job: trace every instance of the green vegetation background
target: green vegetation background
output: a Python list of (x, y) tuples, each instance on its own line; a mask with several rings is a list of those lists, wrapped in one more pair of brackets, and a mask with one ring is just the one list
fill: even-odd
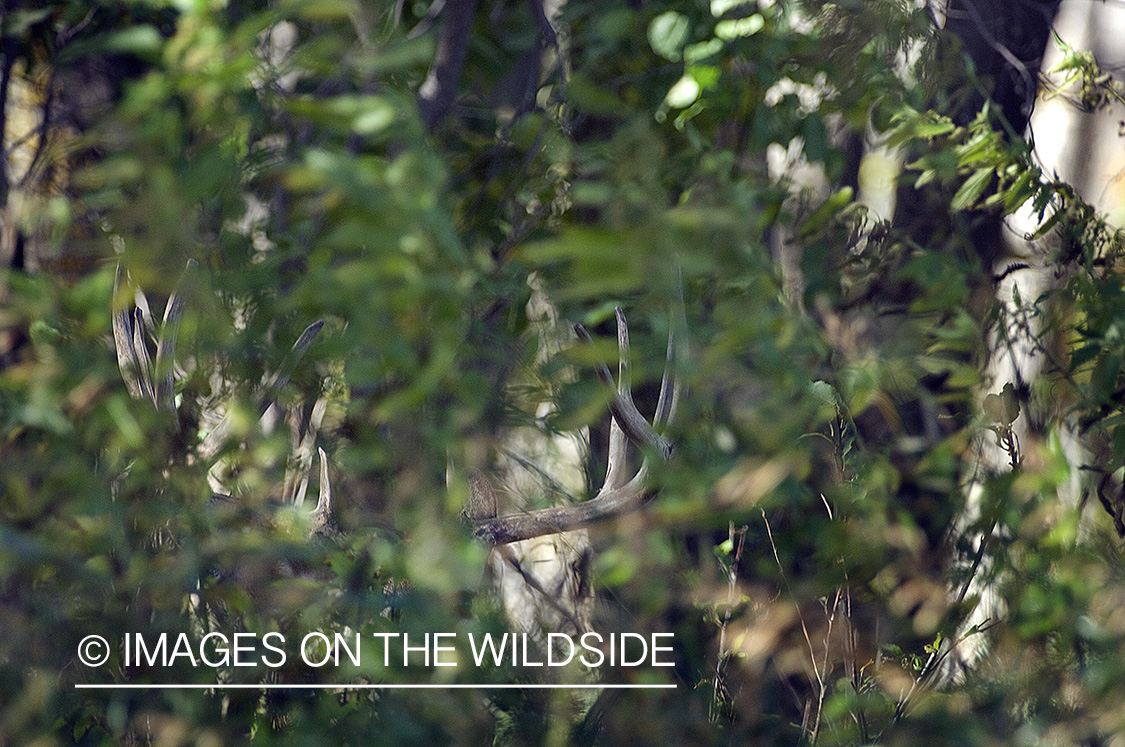
[[(417, 100), (443, 31), (436, 4), (339, 0), (9, 3), (5, 4), (4, 229), (21, 232), (23, 263), (0, 274), (0, 578), (0, 744), (1065, 744), (1107, 744), (1125, 725), (1125, 572), (1113, 523), (1125, 443), (1120, 411), (1125, 311), (1118, 235), (1068, 188), (1043, 174), (997, 108), (972, 97), (987, 86), (913, 2), (565, 3), (549, 34), (535, 2), (479, 4), (449, 111), (423, 119)], [(675, 633), (677, 666), (671, 671), (606, 671), (601, 682), (674, 682), (675, 691), (86, 691), (74, 684), (117, 682), (515, 682), (535, 679), (520, 669), (384, 669), (379, 661), (333, 671), (125, 667), (119, 649), (97, 670), (75, 659), (85, 635), (199, 631), (503, 632), (507, 626), (486, 580), (487, 551), (461, 516), (468, 491), (464, 470), (485, 465), (503, 427), (533, 420), (532, 402), (555, 397), (550, 429), (606, 428), (607, 402), (592, 365), (616, 355), (610, 342), (576, 348), (539, 367), (525, 311), (533, 272), (561, 312), (609, 342), (615, 304), (629, 312), (638, 400), (660, 380), (670, 307), (682, 292), (691, 354), (679, 363), (687, 391), (672, 429), (675, 457), (650, 477), (658, 495), (639, 513), (593, 528), (599, 630)], [(1049, 364), (1031, 388), (979, 407), (991, 329), (1005, 328), (976, 229), (1031, 200), (1058, 280), (1042, 298), (1018, 300)], [(321, 442), (329, 459), (340, 535), (308, 540), (309, 513), (274, 501), (290, 445), (285, 428), (264, 437), (256, 426), (255, 391), (307, 324), (326, 323), (279, 397), (291, 406), (329, 395)], [(129, 397), (112, 346), (111, 313), (134, 300), (112, 290), (119, 261), (159, 314), (178, 281), (186, 302), (179, 344), (176, 413)], [(201, 405), (220, 388), (233, 399), (235, 502), (216, 504), (196, 451)], [(989, 655), (955, 682), (933, 680), (973, 603), (968, 576), (993, 580), (1003, 614), (991, 621)], [(866, 137), (904, 153), (897, 200), (931, 222), (913, 225), (866, 207), (861, 164), (845, 144)], [(982, 443), (1005, 439), (1016, 467), (983, 474), (981, 514), (953, 532)], [(1117, 90), (1088, 57), (1071, 56), (1073, 75), (1094, 108)], [(823, 184), (809, 191), (767, 159), (795, 142)], [(1058, 493), (1077, 478), (1107, 489), (1084, 523)], [(1011, 412), (1036, 421), (1018, 447), (1010, 440)], [(1062, 446), (1076, 432), (1089, 458), (1076, 462)], [(48, 102), (58, 117), (36, 129)]]

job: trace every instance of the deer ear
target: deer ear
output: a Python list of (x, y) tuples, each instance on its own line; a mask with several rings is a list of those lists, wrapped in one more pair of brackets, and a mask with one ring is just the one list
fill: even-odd
[(464, 513), (465, 517), (470, 520), (480, 520), (493, 518), (497, 516), (497, 502), (494, 489), (488, 478), (482, 472), (473, 472), (469, 477), (470, 493), (469, 500)]

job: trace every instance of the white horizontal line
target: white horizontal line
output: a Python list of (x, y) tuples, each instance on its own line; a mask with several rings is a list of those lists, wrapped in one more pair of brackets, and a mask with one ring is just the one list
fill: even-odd
[(286, 684), (282, 683), (238, 684), (215, 683), (203, 684), (156, 684), (152, 683), (136, 684), (110, 683), (112, 684), (75, 684), (74, 689), (240, 689), (263, 690), (302, 689), (310, 690), (363, 689), (561, 689), (677, 689), (677, 684), (525, 684), (511, 683), (489, 684), (433, 684), (429, 683), (409, 684)]

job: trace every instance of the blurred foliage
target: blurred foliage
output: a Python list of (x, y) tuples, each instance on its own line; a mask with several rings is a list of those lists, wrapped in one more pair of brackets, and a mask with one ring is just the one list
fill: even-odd
[[(1066, 184), (1051, 180), (988, 104), (965, 126), (934, 105), (967, 85), (929, 53), (943, 41), (923, 8), (896, 0), (857, 2), (561, 3), (549, 36), (536, 3), (482, 3), (476, 12), (452, 111), (427, 132), (415, 102), (439, 42), (438, 4), (341, 0), (57, 0), (5, 4), (4, 257), (0, 293), (0, 744), (658, 744), (1104, 744), (1125, 729), (1125, 568), (1120, 553), (1124, 451), (1121, 235)], [(676, 690), (137, 690), (76, 690), (84, 683), (517, 683), (543, 676), (522, 667), (386, 667), (369, 647), (379, 633), (503, 633), (507, 625), (487, 581), (486, 552), (460, 516), (468, 488), (461, 473), (486, 466), (507, 425), (539, 421), (519, 390), (538, 351), (524, 311), (534, 273), (565, 318), (609, 341), (615, 304), (633, 319), (633, 377), (643, 409), (661, 375), (670, 306), (683, 294), (690, 348), (672, 461), (651, 475), (659, 494), (642, 512), (593, 528), (599, 631), (676, 634), (673, 670), (605, 669), (597, 682), (672, 682)], [(337, 667), (128, 667), (118, 646), (103, 667), (86, 667), (74, 656), (84, 636), (141, 632), (200, 637), (208, 631), (363, 636), (364, 663)], [(278, 397), (293, 409), (326, 396), (323, 430), (341, 533), (308, 539), (309, 510), (278, 503), (289, 435), (257, 428), (258, 390), (312, 320), (326, 325)], [(110, 312), (132, 303), (112, 281), (119, 261), (159, 314), (190, 259), (202, 268), (186, 283), (174, 412), (128, 397), (114, 354)], [(1032, 206), (1059, 282), (1006, 317), (973, 247), (975, 225)], [(590, 365), (613, 348), (569, 349), (537, 385), (558, 397), (550, 427), (607, 429), (606, 401)], [(944, 221), (950, 237), (922, 243), (916, 230), (873, 214), (861, 176), (864, 143), (902, 154), (898, 198)], [(989, 343), (1032, 323), (1045, 372), (1028, 391), (980, 392)], [(231, 500), (216, 500), (198, 452), (209, 402), (227, 401), (238, 443), (223, 452), (237, 483)], [(1071, 49), (1066, 63), (1086, 108), (1103, 106), (1117, 90), (1090, 58)], [(989, 655), (954, 681), (938, 676), (959, 636), (989, 639)], [(978, 630), (960, 630), (978, 599), (972, 579), (990, 580), (1004, 613)], [(1106, 511), (1085, 511), (1059, 497), (1084, 480)], [(980, 467), (981, 444), (1000, 440), (1012, 466)], [(978, 514), (958, 523), (973, 481), (983, 497)]]

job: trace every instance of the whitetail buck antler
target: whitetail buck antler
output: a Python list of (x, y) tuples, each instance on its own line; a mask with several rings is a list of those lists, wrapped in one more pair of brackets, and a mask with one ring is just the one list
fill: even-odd
[[(138, 289), (135, 294), (135, 307), (132, 314), (126, 307), (112, 314), (112, 326), (120, 370), (130, 394), (137, 399), (151, 399), (158, 409), (175, 409), (173, 394), (174, 383), (172, 365), (183, 306), (181, 290), (182, 278), (166, 303), (163, 321), (158, 333), (146, 296)], [(115, 300), (125, 279), (125, 270), (119, 261), (113, 282)], [(156, 356), (153, 362), (145, 336), (146, 332), (156, 338)], [(185, 277), (199, 265), (194, 259), (187, 262)]]
[[(182, 285), (197, 266), (196, 260), (189, 260), (184, 273), (167, 301), (163, 320), (158, 329), (143, 289), (135, 289), (132, 310), (127, 306), (112, 313), (112, 325), (119, 367), (128, 390), (135, 399), (151, 400), (157, 408), (175, 411), (173, 363), (177, 338), (184, 305)], [(323, 393), (303, 418), (294, 418), (293, 429), (294, 456), (286, 471), (282, 496), (282, 502), (303, 503), (316, 444), (316, 437), (328, 402)], [(274, 403), (299, 362), (322, 328), (323, 320), (307, 326), (273, 373), (263, 378), (257, 413), (261, 419)], [(196, 454), (206, 462), (216, 459), (230, 440), (233, 430), (231, 416), (227, 411), (199, 445)], [(331, 489), (329, 483), (326, 453), (320, 448), (321, 477), (319, 498), (314, 520), (313, 533), (330, 524)], [(125, 269), (119, 260), (114, 281), (115, 303), (123, 285), (128, 282)]]
[[(606, 477), (596, 496), (590, 500), (565, 506), (551, 507), (501, 516), (486, 516), (489, 510), (495, 513), (495, 498), (490, 499), (491, 487), (480, 475), (469, 481), (471, 490), (469, 519), (473, 521), (475, 534), (490, 545), (497, 546), (537, 537), (565, 532), (585, 527), (595, 522), (624, 514), (641, 507), (650, 491), (647, 481), (650, 455), (646, 454), (639, 469), (628, 479), (626, 459), (629, 441), (650, 449), (666, 462), (672, 454), (672, 444), (655, 429), (668, 425), (674, 417), (680, 394), (680, 382), (675, 370), (681, 343), (676, 331), (677, 321), (674, 314), (670, 329), (665, 368), (655, 414), (651, 424), (641, 415), (632, 399), (628, 356), (629, 348), (628, 326), (623, 311), (618, 307), (615, 311), (618, 332), (619, 372), (616, 387), (607, 365), (599, 363), (596, 370), (599, 377), (612, 391), (610, 406), (612, 417)], [(580, 324), (574, 329), (583, 340), (591, 342), (590, 336)]]

